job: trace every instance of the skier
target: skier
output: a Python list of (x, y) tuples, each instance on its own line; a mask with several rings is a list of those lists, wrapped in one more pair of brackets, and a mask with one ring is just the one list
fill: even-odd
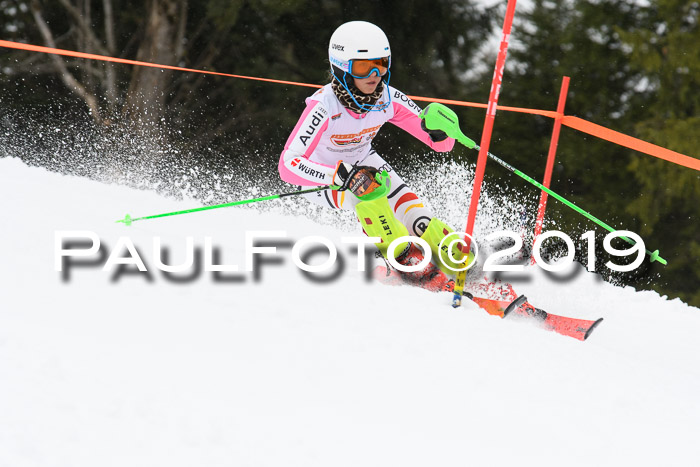
[[(441, 130), (428, 130), (419, 116), (420, 108), (400, 91), (390, 86), (391, 51), (387, 37), (378, 26), (365, 21), (352, 21), (339, 26), (331, 37), (328, 49), (332, 81), (306, 99), (306, 107), (286, 143), (278, 164), (280, 177), (286, 182), (300, 186), (335, 185), (340, 188), (303, 195), (312, 202), (336, 209), (354, 210), (367, 236), (382, 238), (376, 245), (383, 256), (388, 257), (388, 247), (394, 239), (409, 235), (426, 240), (437, 265), (431, 263), (424, 271), (400, 274), (400, 278), (433, 290), (451, 290), (454, 283), (448, 276), (461, 265), (464, 255), (460, 252), (458, 243), (454, 243), (451, 253), (446, 247), (439, 249), (440, 242), (454, 230), (435, 216), (394, 170), (372, 147), (372, 141), (384, 123), (389, 122), (401, 128), (438, 152), (450, 152), (456, 141)], [(424, 259), (424, 252), (412, 242), (402, 242), (393, 250), (396, 263), (407, 266), (418, 264)], [(378, 268), (387, 276), (399, 274), (391, 269)]]

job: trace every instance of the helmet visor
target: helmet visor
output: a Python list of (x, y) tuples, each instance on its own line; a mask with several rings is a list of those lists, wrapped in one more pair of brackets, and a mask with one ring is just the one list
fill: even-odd
[(382, 57), (384, 58), (368, 59), (356, 59), (350, 60), (350, 74), (356, 78), (366, 78), (376, 71), (378, 76), (384, 76), (390, 68), (390, 57)]

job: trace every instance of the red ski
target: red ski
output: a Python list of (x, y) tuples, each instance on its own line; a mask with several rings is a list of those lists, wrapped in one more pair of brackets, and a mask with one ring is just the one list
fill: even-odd
[[(509, 284), (496, 284), (487, 280), (469, 285), (468, 289), (500, 298), (484, 298), (465, 292), (464, 295), (490, 314), (495, 316), (524, 319), (537, 323), (542, 328), (583, 341), (586, 340), (603, 319), (591, 320), (579, 319), (556, 315), (535, 307), (527, 302), (525, 295), (518, 296)], [(393, 285), (407, 284), (420, 287), (435, 292), (447, 291), (452, 292), (454, 288), (454, 281), (441, 274), (431, 274), (418, 280), (414, 277), (402, 275), (393, 270), (378, 265), (374, 272), (374, 278), (383, 283)]]
[(528, 303), (525, 296), (521, 296), (512, 301), (504, 300), (497, 300), (471, 296), (471, 294), (464, 294), (480, 307), (491, 314), (503, 317), (514, 317), (525, 319), (532, 320), (545, 329), (551, 331), (583, 341), (587, 339), (593, 331), (603, 321), (603, 317), (596, 320), (589, 320), (579, 319), (556, 315), (537, 308)]

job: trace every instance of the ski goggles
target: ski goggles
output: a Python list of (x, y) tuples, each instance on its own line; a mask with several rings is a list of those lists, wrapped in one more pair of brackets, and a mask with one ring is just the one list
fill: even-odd
[(362, 79), (367, 78), (376, 71), (378, 77), (384, 76), (388, 71), (390, 67), (390, 57), (381, 57), (383, 58), (369, 59), (353, 59), (349, 61), (349, 72), (352, 77)]

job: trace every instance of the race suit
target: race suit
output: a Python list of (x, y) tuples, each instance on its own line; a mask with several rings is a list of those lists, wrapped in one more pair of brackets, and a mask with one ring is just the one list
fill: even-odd
[[(393, 169), (372, 147), (372, 141), (384, 123), (389, 122), (401, 128), (438, 152), (449, 152), (454, 146), (455, 140), (450, 138), (434, 143), (427, 133), (421, 129), (419, 113), (421, 109), (402, 92), (385, 84), (382, 97), (376, 104), (381, 105), (391, 99), (391, 104), (386, 109), (359, 114), (344, 107), (335, 95), (330, 83), (306, 99), (306, 107), (285, 145), (278, 166), (281, 179), (291, 184), (302, 186), (330, 185), (338, 161), (374, 167), (388, 172), (391, 180), (391, 187), (388, 197), (389, 203), (397, 219), (406, 226), (410, 235), (421, 236), (433, 215)], [(336, 209), (354, 210), (360, 199), (346, 191), (326, 190), (304, 195), (310, 201)]]

